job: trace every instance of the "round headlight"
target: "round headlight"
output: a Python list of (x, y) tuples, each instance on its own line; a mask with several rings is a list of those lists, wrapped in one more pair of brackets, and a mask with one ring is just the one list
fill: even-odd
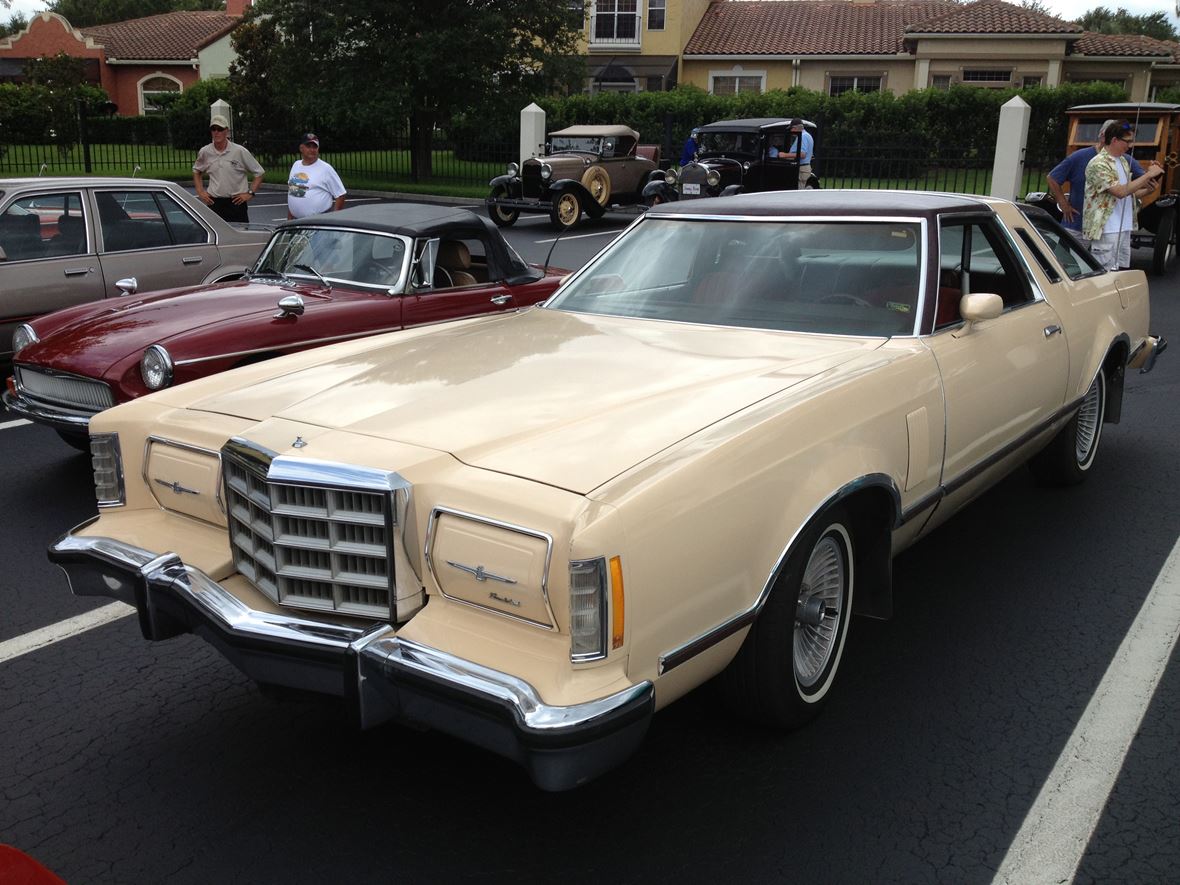
[(35, 332), (29, 324), (22, 324), (16, 328), (13, 334), (12, 343), (13, 354), (16, 354), (29, 345), (38, 342), (39, 340)]
[(748, 172), (751, 168), (751, 164), (749, 161), (745, 161), (742, 166), (744, 172)]
[(543, 163), (541, 166), (540, 175), (543, 180), (549, 180), (553, 173), (552, 167), (548, 163)]
[(665, 180), (666, 184), (671, 185), (675, 185), (677, 181), (677, 176), (676, 172), (672, 169), (668, 169), (665, 174)]
[(140, 363), (141, 375), (145, 384), (149, 390), (159, 390), (170, 385), (173, 377), (173, 362), (168, 352), (162, 345), (154, 344), (146, 349)]
[(518, 164), (514, 162), (510, 162), (507, 166), (506, 170), (506, 174), (511, 177), (516, 177), (519, 172), (519, 168)]
[(720, 183), (721, 177), (719, 172), (714, 169), (710, 169), (706, 175), (706, 182), (711, 187), (715, 187)]

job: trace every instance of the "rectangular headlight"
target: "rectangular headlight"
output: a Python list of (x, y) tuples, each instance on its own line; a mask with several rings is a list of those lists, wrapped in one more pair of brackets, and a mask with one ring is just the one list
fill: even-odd
[(99, 507), (119, 506), (125, 503), (125, 486), (118, 434), (91, 434), (90, 443), (96, 496)]
[(577, 662), (601, 659), (606, 656), (607, 644), (607, 569), (605, 558), (570, 562), (570, 611), (571, 661)]

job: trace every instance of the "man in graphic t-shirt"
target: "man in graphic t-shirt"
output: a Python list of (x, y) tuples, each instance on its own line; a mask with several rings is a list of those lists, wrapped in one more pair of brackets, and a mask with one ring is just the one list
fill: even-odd
[(331, 165), (319, 158), (320, 142), (318, 136), (313, 133), (304, 133), (299, 146), (301, 159), (293, 164), (289, 175), (288, 188), (288, 218), (298, 218), (330, 211), (338, 211), (344, 207), (346, 191), (339, 176)]

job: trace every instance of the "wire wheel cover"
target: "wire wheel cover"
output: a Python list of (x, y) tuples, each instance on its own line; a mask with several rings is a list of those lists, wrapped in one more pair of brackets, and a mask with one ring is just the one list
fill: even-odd
[(801, 689), (809, 689), (822, 681), (839, 641), (844, 611), (845, 588), (849, 578), (846, 549), (835, 531), (829, 531), (813, 548), (804, 573), (799, 595), (801, 600), (818, 597), (830, 614), (825, 615), (817, 626), (796, 621), (794, 628), (793, 659), (795, 678)]
[(1101, 373), (1091, 385), (1077, 413), (1076, 428), (1075, 455), (1080, 466), (1088, 467), (1096, 451), (1104, 409), (1104, 391)]

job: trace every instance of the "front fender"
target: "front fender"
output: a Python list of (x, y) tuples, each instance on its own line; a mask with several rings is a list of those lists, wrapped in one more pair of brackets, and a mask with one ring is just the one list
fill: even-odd
[(519, 176), (503, 174), (494, 178), (488, 183), (493, 192), (499, 186), (504, 186), (507, 191), (507, 195), (511, 198), (519, 198), (521, 195), (521, 180)]
[(740, 184), (733, 184), (727, 186), (721, 190), (719, 196), (731, 196), (739, 194), (743, 192), (743, 186)]
[(650, 203), (657, 198), (661, 202), (673, 202), (678, 200), (679, 196), (677, 191), (663, 180), (657, 181), (649, 181), (643, 189), (642, 196), (645, 203)]

